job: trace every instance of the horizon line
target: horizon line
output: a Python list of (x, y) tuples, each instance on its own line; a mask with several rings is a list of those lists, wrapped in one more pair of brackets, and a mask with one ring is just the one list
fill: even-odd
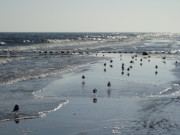
[(28, 31), (30, 32), (26, 31), (27, 32), (23, 31), (13, 31), (9, 32), (11, 31), (4, 32), (6, 31), (2, 32), (0, 30), (0, 33), (172, 33), (177, 34), (175, 33), (180, 33), (180, 32), (51, 32), (53, 31), (49, 32), (32, 32)]

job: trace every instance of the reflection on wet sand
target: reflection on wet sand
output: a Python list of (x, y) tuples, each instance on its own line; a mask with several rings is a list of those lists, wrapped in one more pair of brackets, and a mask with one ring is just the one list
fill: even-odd
[(93, 101), (93, 103), (97, 103), (97, 94), (94, 94)]
[(82, 85), (85, 85), (85, 82), (83, 80)]
[(19, 114), (16, 112), (14, 115), (14, 121), (17, 125), (19, 122)]
[(111, 88), (108, 88), (107, 93), (109, 98), (110, 96), (111, 98)]

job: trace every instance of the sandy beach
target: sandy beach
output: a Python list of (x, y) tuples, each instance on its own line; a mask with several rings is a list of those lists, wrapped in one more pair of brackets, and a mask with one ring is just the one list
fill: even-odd
[[(104, 59), (84, 67), (79, 68), (68, 73), (61, 74), (57, 75), (60, 76), (43, 87), (42, 90), (35, 92), (36, 98), (52, 98), (55, 100), (62, 100), (67, 101), (54, 111), (46, 113), (46, 116), (41, 118), (19, 120), (15, 117), (15, 121), (0, 122), (0, 126), (1, 134), (6, 135), (22, 134), (43, 135), (55, 134), (72, 135), (92, 135), (97, 134), (101, 135), (120, 134), (126, 135), (133, 134), (131, 135), (144, 134), (165, 134), (168, 130), (168, 134), (176, 134), (180, 131), (179, 126), (180, 123), (178, 115), (179, 111), (176, 106), (179, 104), (179, 84), (178, 82), (180, 76), (176, 75), (179, 65), (174, 62), (180, 58), (175, 56), (162, 54), (158, 55), (154, 54), (150, 55), (151, 57), (141, 55), (143, 54), (128, 53), (130, 54), (108, 53), (98, 53), (96, 57), (104, 57)], [(93, 88), (97, 88), (97, 93), (93, 93)], [(111, 87), (108, 87), (106, 83), (111, 82)], [(122, 72), (122, 65), (124, 62), (124, 69)], [(80, 78), (85, 74), (85, 79)], [(166, 55), (166, 59), (161, 59)], [(114, 60), (111, 64), (110, 60)], [(105, 62), (107, 66), (103, 66)]]

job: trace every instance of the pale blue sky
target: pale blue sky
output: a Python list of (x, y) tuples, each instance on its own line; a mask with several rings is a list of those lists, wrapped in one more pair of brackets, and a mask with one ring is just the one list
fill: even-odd
[(180, 32), (180, 0), (0, 0), (0, 32)]

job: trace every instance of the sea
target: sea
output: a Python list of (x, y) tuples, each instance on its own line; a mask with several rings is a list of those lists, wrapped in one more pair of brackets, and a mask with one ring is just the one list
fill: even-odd
[[(69, 102), (67, 99), (47, 96), (45, 95), (41, 96), (37, 93), (44, 91), (44, 87), (51, 82), (60, 78), (66, 73), (85, 67), (108, 58), (103, 55), (110, 54), (116, 54), (120, 55), (125, 54), (129, 55), (132, 54), (136, 54), (140, 55), (144, 52), (147, 52), (151, 55), (157, 56), (162, 56), (162, 60), (169, 56), (177, 62), (177, 68), (173, 70), (178, 78), (179, 76), (179, 65), (178, 60), (180, 61), (180, 33), (140, 33), (132, 32), (130, 33), (0, 33), (0, 122), (4, 122), (14, 120), (14, 112), (12, 112), (15, 104), (18, 104), (21, 108), (18, 115), (18, 119), (30, 119), (34, 118), (45, 117), (48, 112), (56, 111), (58, 109)], [(168, 88), (161, 92), (160, 95), (164, 95), (178, 93), (180, 89), (179, 82), (174, 83), (174, 88)], [(151, 96), (152, 92), (142, 91), (132, 95), (126, 94), (127, 97), (142, 97), (142, 95)], [(156, 102), (155, 107), (149, 106), (155, 109), (161, 103), (167, 104), (170, 102)], [(172, 98), (175, 103), (180, 101), (180, 97)], [(163, 122), (168, 123), (166, 119), (162, 119)], [(168, 128), (172, 126), (177, 126), (172, 123)], [(97, 57), (98, 54), (103, 54), (99, 57)], [(123, 91), (119, 95), (125, 94)]]

